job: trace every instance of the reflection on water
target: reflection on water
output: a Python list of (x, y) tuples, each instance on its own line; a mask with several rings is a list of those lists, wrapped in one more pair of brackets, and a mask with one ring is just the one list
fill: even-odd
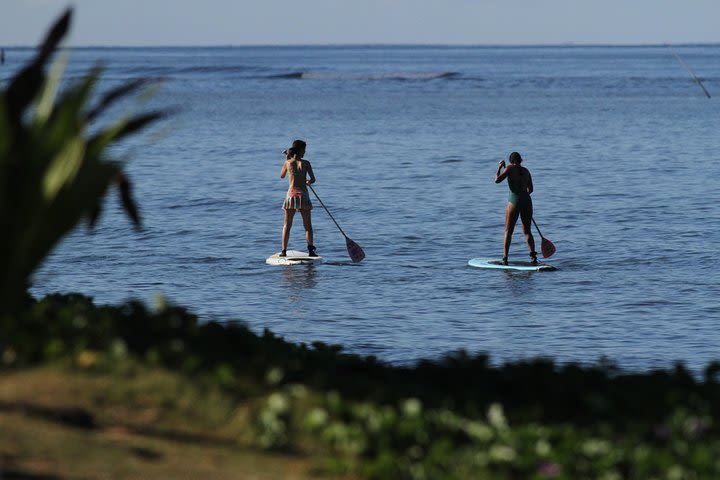
[(513, 298), (521, 298), (534, 290), (536, 281), (534, 276), (546, 274), (549, 272), (520, 271), (502, 270), (504, 277), (507, 289)]
[(317, 270), (315, 265), (297, 265), (280, 267), (281, 273), (281, 287), (287, 292), (287, 296), (291, 304), (299, 301), (306, 289), (314, 289), (317, 285)]

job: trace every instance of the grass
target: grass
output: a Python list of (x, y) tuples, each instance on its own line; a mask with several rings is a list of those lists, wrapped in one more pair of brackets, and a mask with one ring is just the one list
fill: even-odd
[(152, 479), (307, 479), (316, 477), (314, 460), (301, 452), (267, 452), (252, 446), (249, 411), (216, 389), (207, 389), (169, 371), (137, 367), (131, 372), (97, 374), (55, 365), (3, 373), (0, 377), (0, 470), (8, 478), (131, 479), (145, 478)]

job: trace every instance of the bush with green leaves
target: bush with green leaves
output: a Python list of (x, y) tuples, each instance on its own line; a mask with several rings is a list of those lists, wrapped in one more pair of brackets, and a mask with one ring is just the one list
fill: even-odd
[(371, 358), (344, 353), (337, 347), (318, 343), (310, 345), (290, 343), (267, 331), (257, 335), (240, 322), (202, 321), (181, 307), (162, 305), (153, 311), (137, 301), (115, 306), (99, 306), (83, 295), (48, 295), (22, 312), (22, 321), (0, 327), (0, 338), (10, 340), (0, 360), (0, 371), (52, 362), (103, 375), (128, 362), (172, 370), (198, 381), (198, 386), (212, 385), (252, 411), (252, 425), (258, 447), (304, 452), (315, 456), (324, 470), (377, 479), (454, 479), (475, 478), (520, 479), (720, 479), (720, 390), (715, 363), (709, 366), (703, 379), (679, 367), (642, 373), (625, 373), (606, 363), (594, 366), (556, 365), (547, 360), (526, 360), (493, 367), (484, 355), (453, 354), (443, 359), (422, 361), (413, 366), (392, 366)]
[(720, 435), (709, 415), (680, 407), (670, 411), (655, 426), (629, 422), (622, 428), (601, 422), (585, 425), (531, 421), (513, 424), (509, 421), (501, 404), (492, 403), (484, 414), (471, 417), (461, 415), (449, 409), (424, 409), (420, 399), (409, 398), (393, 406), (347, 400), (335, 392), (315, 393), (299, 385), (292, 385), (271, 393), (258, 406), (257, 427), (260, 444), (267, 448), (301, 449), (308, 446), (325, 456), (320, 468), (330, 474), (359, 474), (362, 478), (403, 480), (438, 479), (554, 479), (563, 480), (664, 479), (671, 480), (720, 478)]
[(163, 112), (148, 112), (100, 125), (99, 119), (111, 106), (135, 93), (148, 82), (140, 79), (119, 86), (94, 99), (93, 94), (101, 76), (101, 68), (94, 68), (80, 81), (57, 94), (64, 65), (63, 58), (55, 62), (49, 74), (45, 70), (70, 26), (73, 11), (67, 10), (49, 31), (32, 60), (12, 78), (4, 89), (0, 90), (0, 319), (16, 312), (23, 300), (33, 273), (61, 239), (85, 217), (92, 226), (99, 216), (103, 199), (112, 185), (118, 186), (124, 209), (136, 225), (140, 226), (140, 219), (131, 192), (131, 187), (120, 162), (108, 158), (108, 147), (122, 139), (136, 133), (163, 116)]

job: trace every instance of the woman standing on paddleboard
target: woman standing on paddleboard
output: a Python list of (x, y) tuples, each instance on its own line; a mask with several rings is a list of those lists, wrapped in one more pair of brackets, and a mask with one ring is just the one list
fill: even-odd
[(316, 181), (310, 162), (303, 159), (307, 144), (301, 140), (295, 140), (290, 148), (285, 151), (286, 159), (279, 176), (283, 179), (288, 174), (289, 188), (283, 205), (284, 213), (284, 222), (280, 257), (286, 256), (290, 233), (295, 212), (299, 211), (302, 217), (305, 230), (309, 256), (313, 257), (317, 256), (316, 249), (313, 243), (313, 231), (311, 219), (312, 206), (308, 192), (307, 187)]
[(496, 173), (495, 182), (499, 183), (507, 178), (510, 191), (507, 205), (504, 238), (504, 246), (502, 263), (507, 266), (510, 245), (518, 216), (521, 218), (523, 230), (530, 253), (532, 263), (537, 264), (538, 262), (534, 239), (531, 230), (533, 211), (532, 201), (530, 196), (533, 191), (533, 185), (530, 171), (526, 168), (521, 166), (522, 158), (518, 152), (512, 152), (509, 157), (510, 165), (506, 165), (505, 161), (501, 159)]

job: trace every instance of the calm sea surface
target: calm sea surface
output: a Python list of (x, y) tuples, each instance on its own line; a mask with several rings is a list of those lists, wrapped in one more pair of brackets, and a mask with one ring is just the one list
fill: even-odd
[[(678, 52), (717, 97), (708, 99), (666, 47), (548, 47), (536, 48), (366, 47), (77, 49), (71, 52), (68, 78), (76, 78), (100, 60), (106, 65), (104, 88), (135, 77), (163, 77), (165, 82), (147, 106), (180, 109), (161, 127), (116, 149), (134, 180), (146, 227), (142, 233), (133, 231), (113, 195), (93, 236), (80, 229), (64, 242), (35, 277), (34, 293), (80, 291), (105, 304), (136, 298), (152, 304), (159, 293), (207, 318), (244, 321), (256, 331), (268, 328), (292, 341), (340, 343), (349, 351), (374, 355), (391, 362), (409, 362), (458, 350), (489, 353), (495, 362), (543, 355), (564, 362), (594, 362), (605, 355), (627, 369), (669, 367), (678, 359), (695, 370), (720, 357), (720, 130), (720, 45), (677, 47)], [(368, 257), (361, 265), (350, 265), (343, 238), (316, 201), (313, 216), (318, 251), (329, 264), (285, 268), (266, 266), (265, 258), (279, 250), (283, 198), (288, 182), (279, 178), (283, 150), (295, 138), (304, 138), (318, 179), (316, 190), (350, 238), (362, 245)], [(536, 221), (558, 249), (552, 260), (557, 272), (519, 273), (473, 269), (466, 264), (471, 257), (501, 257), (507, 184), (493, 184), (496, 164), (514, 150), (520, 151), (533, 175)], [(10, 48), (0, 74), (3, 83), (33, 51)], [(528, 258), (520, 228), (516, 229), (511, 258)], [(291, 248), (306, 249), (299, 220), (292, 233)]]

